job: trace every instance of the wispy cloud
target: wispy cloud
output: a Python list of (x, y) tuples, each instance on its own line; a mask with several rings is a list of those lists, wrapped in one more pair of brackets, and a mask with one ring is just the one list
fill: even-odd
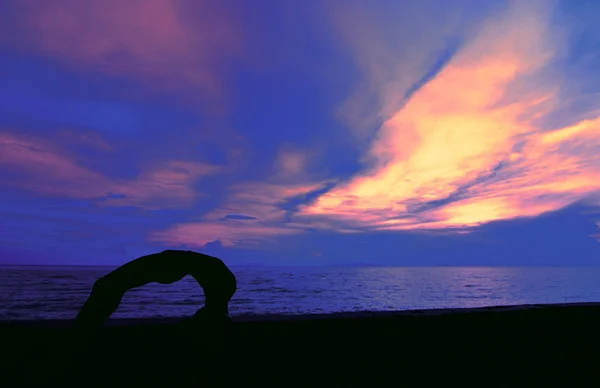
[(207, 243), (219, 240), (223, 246), (232, 247), (244, 247), (259, 246), (280, 236), (291, 235), (301, 233), (306, 230), (309, 226), (305, 224), (295, 224), (288, 221), (292, 212), (294, 199), (301, 199), (306, 195), (322, 187), (323, 183), (294, 184), (259, 182), (248, 182), (234, 185), (228, 188), (228, 194), (225, 200), (220, 206), (201, 217), (196, 221), (182, 223), (158, 232), (152, 235), (151, 239), (174, 246), (184, 245), (194, 247), (202, 247)]
[[(268, 130), (252, 132), (263, 120), (249, 117), (259, 109), (242, 107), (224, 120), (236, 127), (235, 134), (193, 109), (190, 117), (182, 117), (179, 106), (159, 121), (147, 105), (128, 115), (129, 107), (81, 103), (80, 95), (62, 105), (52, 95), (53, 104), (32, 104), (33, 96), (6, 94), (18, 116), (52, 121), (63, 130), (45, 132), (45, 136), (26, 136), (37, 130), (10, 129), (0, 132), (0, 187), (13, 194), (11, 188), (37, 193), (39, 197), (74, 199), (95, 209), (128, 206), (146, 209), (182, 208), (142, 230), (148, 239), (164, 245), (198, 247), (217, 241), (227, 247), (261, 247), (278, 238), (320, 229), (348, 233), (407, 230), (461, 234), (488, 222), (538, 216), (583, 200), (600, 204), (600, 100), (593, 91), (577, 94), (583, 81), (564, 69), (566, 31), (551, 24), (554, 1), (509, 1), (504, 9), (499, 2), (460, 0), (448, 4), (434, 0), (369, 5), (349, 0), (330, 5), (339, 43), (352, 50), (358, 69), (363, 72), (355, 90), (336, 112), (350, 127), (362, 156), (360, 172), (352, 162), (336, 170), (337, 177), (328, 176), (335, 158), (323, 153), (329, 143), (342, 152), (348, 142), (327, 137), (317, 152), (293, 142), (294, 136), (278, 137)], [(133, 81), (152, 88), (220, 100), (224, 93), (222, 72), (227, 58), (240, 58), (252, 50), (238, 20), (222, 2), (184, 0), (24, 1), (15, 4), (9, 39), (0, 26), (0, 44), (9, 44), (68, 69), (120, 80), (119, 88)], [(297, 111), (289, 110), (289, 121), (299, 117), (322, 119), (321, 113), (305, 112), (301, 102)], [(203, 188), (198, 185), (204, 178), (227, 172), (228, 176)], [(269, 145), (264, 150), (247, 147), (244, 130), (259, 144)], [(94, 130), (115, 127), (131, 130), (103, 131), (115, 141), (109, 143)], [(238, 91), (250, 95), (263, 85), (252, 78), (251, 89)], [(111, 164), (99, 157), (92, 161), (88, 153), (116, 159)], [(65, 122), (93, 129), (63, 129)], [(343, 68), (340, 77), (352, 72)], [(55, 220), (47, 220), (42, 231)], [(286, 144), (272, 144), (285, 138)]]
[[(558, 92), (563, 80), (556, 79), (558, 73), (547, 70), (558, 52), (555, 42), (560, 42), (550, 26), (551, 9), (548, 2), (513, 2), (506, 12), (487, 21), (474, 37), (466, 42), (436, 76), (420, 88), (382, 125), (369, 149), (366, 171), (320, 197), (312, 204), (301, 209), (297, 217), (343, 220), (357, 229), (428, 229), (470, 227), (493, 221), (535, 216), (564, 207), (600, 190), (600, 160), (597, 155), (600, 145), (600, 119), (586, 120), (550, 131), (539, 124), (541, 118), (550, 113), (559, 103)], [(399, 86), (397, 95), (391, 94), (389, 84), (380, 95), (389, 95), (382, 105), (402, 100), (405, 90)], [(391, 55), (384, 55), (385, 62)]]
[(311, 153), (285, 146), (276, 154), (272, 164), (272, 175), (264, 180), (240, 182), (226, 187), (227, 194), (218, 207), (200, 217), (195, 221), (179, 224), (154, 234), (151, 239), (175, 246), (184, 245), (201, 247), (207, 243), (219, 240), (224, 247), (257, 247), (280, 236), (291, 235), (301, 233), (311, 226), (303, 224), (295, 224), (289, 220), (298, 205), (307, 201), (306, 196), (322, 188), (327, 182), (317, 180), (307, 172)]
[(93, 200), (108, 206), (136, 206), (150, 208), (189, 207), (201, 194), (192, 186), (195, 182), (205, 176), (222, 171), (220, 167), (200, 162), (177, 160), (169, 161), (154, 169), (140, 172), (137, 178), (130, 180), (117, 180), (84, 167), (47, 141), (4, 133), (0, 133), (0, 168), (6, 171), (7, 178), (3, 179), (3, 185), (31, 191), (42, 195), (66, 198)]
[[(308, 196), (332, 182), (312, 179), (306, 173), (308, 153), (283, 148), (276, 159), (277, 183), (256, 182), (232, 186), (224, 205), (195, 222), (183, 224), (157, 234), (155, 238), (173, 244), (202, 244), (219, 239), (227, 246), (264, 241), (279, 235), (298, 233), (311, 229), (336, 230), (347, 234), (367, 230), (443, 230), (466, 233), (469, 228), (493, 221), (535, 216), (563, 208), (600, 190), (600, 161), (596, 155), (600, 144), (600, 120), (590, 119), (551, 129), (541, 123), (560, 106), (560, 88), (565, 84), (552, 64), (559, 54), (561, 38), (550, 26), (551, 10), (547, 2), (513, 3), (510, 7), (463, 31), (451, 23), (426, 39), (429, 48), (417, 48), (417, 57), (408, 59), (389, 39), (377, 35), (375, 30), (361, 29), (349, 38), (359, 46), (358, 57), (367, 73), (368, 86), (361, 91), (376, 90), (379, 100), (370, 113), (383, 122), (364, 156), (365, 170), (312, 201)], [(442, 33), (449, 29), (465, 41), (432, 78), (412, 92), (407, 93), (430, 67), (443, 44)], [(296, 196), (305, 197), (294, 206), (285, 207)]]
[(331, 21), (339, 41), (353, 53), (357, 67), (362, 73), (354, 91), (338, 109), (337, 114), (354, 130), (353, 134), (364, 145), (380, 123), (395, 115), (400, 108), (406, 103), (408, 95), (429, 75), (433, 74), (442, 65), (440, 61), (450, 56), (459, 42), (477, 34), (482, 22), (482, 16), (497, 8), (490, 2), (481, 2), (469, 0), (456, 0), (452, 4), (431, 0), (425, 0), (418, 2), (400, 2), (380, 3), (376, 6), (366, 6), (362, 1), (327, 2), (330, 6)]

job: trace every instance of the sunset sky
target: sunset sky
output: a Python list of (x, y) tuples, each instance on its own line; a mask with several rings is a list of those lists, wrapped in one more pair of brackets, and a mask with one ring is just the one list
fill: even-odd
[(219, 256), (228, 264), (307, 265), (371, 264), (390, 265), (600, 265), (600, 22), (600, 3), (595, 1), (367, 0), (251, 1), (233, 0), (3, 0), (0, 5), (0, 263), (49, 264), (117, 264), (164, 249), (189, 249)]

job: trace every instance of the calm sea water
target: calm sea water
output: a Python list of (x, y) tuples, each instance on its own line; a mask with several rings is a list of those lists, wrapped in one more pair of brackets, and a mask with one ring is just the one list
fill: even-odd
[[(432, 308), (467, 307), (537, 303), (600, 302), (600, 268), (525, 268), (409, 267), (324, 268), (310, 267), (232, 267), (238, 279), (238, 290), (230, 305), (231, 315), (276, 313), (297, 314), (371, 310), (375, 311)], [(0, 319), (73, 319), (88, 295), (94, 280), (110, 271), (107, 267), (14, 267), (0, 267)], [(126, 293), (121, 305), (112, 318), (175, 317), (191, 315), (204, 304), (202, 289), (190, 276), (170, 285), (150, 284)]]

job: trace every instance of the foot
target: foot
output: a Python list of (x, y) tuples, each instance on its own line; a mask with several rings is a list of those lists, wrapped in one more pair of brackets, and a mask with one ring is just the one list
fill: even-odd
[(225, 313), (215, 312), (202, 308), (196, 312), (192, 318), (193, 321), (198, 322), (212, 323), (221, 324), (226, 324), (232, 322), (232, 318)]

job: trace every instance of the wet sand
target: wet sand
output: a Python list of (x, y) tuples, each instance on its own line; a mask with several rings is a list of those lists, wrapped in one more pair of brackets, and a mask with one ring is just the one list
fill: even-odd
[(0, 386), (37, 382), (74, 383), (78, 385), (115, 384), (165, 386), (231, 386), (243, 384), (277, 385), (346, 386), (381, 384), (400, 386), (426, 386), (455, 383), (474, 386), (543, 386), (547, 385), (600, 386), (600, 303), (577, 303), (573, 304), (510, 306), (470, 309), (445, 309), (390, 312), (366, 312), (300, 316), (238, 316), (228, 327), (206, 333), (199, 327), (186, 325), (181, 319), (115, 320), (87, 340), (73, 340), (68, 321), (24, 321), (0, 322), (1, 354)]

